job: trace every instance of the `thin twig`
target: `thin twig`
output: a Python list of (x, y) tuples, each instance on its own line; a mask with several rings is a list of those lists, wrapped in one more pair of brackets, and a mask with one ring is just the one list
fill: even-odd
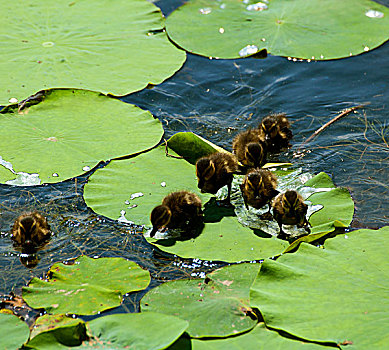
[(168, 146), (167, 141), (168, 140), (164, 139), (165, 147), (165, 155), (168, 157), (170, 157), (178, 159), (184, 159), (184, 157), (180, 156), (175, 156), (168, 153)]
[(355, 110), (363, 107), (367, 104), (364, 104), (356, 106), (349, 108), (348, 108), (343, 111), (328, 122), (314, 132), (311, 136), (306, 139), (300, 147), (300, 149), (309, 142), (320, 133), (332, 124), (343, 117), (351, 112), (355, 111)]

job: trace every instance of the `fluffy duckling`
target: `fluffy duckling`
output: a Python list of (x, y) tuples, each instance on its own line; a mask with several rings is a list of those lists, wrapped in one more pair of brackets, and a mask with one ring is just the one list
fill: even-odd
[(274, 200), (272, 204), (273, 210), (273, 217), (277, 222), (280, 228), (279, 236), (285, 237), (285, 233), (282, 229), (282, 224), (292, 225), (296, 225), (299, 227), (304, 227), (310, 233), (309, 223), (306, 217), (308, 206), (304, 203), (304, 199), (297, 191), (291, 190), (287, 190), (286, 192), (277, 196)]
[[(249, 205), (257, 209), (261, 208), (268, 203), (279, 193), (276, 189), (277, 185), (277, 178), (271, 171), (262, 169), (254, 169), (247, 174), (242, 184), (240, 185), (245, 204), (247, 209)], [(270, 208), (270, 204), (269, 206), (269, 213), (263, 215), (263, 219), (271, 219)]]
[(293, 136), (292, 132), (290, 129), (290, 124), (284, 112), (279, 114), (273, 114), (263, 118), (259, 127), (259, 134), (262, 140), (266, 142), (269, 149), (274, 150), (278, 150), (285, 147), (290, 147), (289, 141)]
[(23, 214), (18, 217), (15, 221), (12, 230), (11, 238), (15, 244), (22, 247), (23, 252), (27, 253), (34, 252), (46, 241), (50, 238), (51, 234), (50, 227), (47, 222), (46, 218), (37, 212), (33, 212), (31, 213)]
[(196, 163), (196, 174), (198, 178), (198, 188), (203, 192), (215, 194), (221, 188), (226, 185), (228, 186), (228, 194), (225, 202), (230, 204), (231, 186), (234, 172), (238, 171), (238, 163), (234, 155), (223, 152), (217, 152), (205, 157), (200, 158)]
[(165, 230), (168, 229), (181, 228), (191, 222), (198, 220), (202, 217), (202, 212), (201, 208), (202, 206), (201, 199), (196, 194), (186, 191), (181, 191), (177, 192), (173, 192), (167, 195), (163, 200), (161, 205), (159, 205), (152, 210), (150, 218), (153, 228), (150, 234), (152, 238), (159, 229)]
[(267, 148), (265, 142), (262, 141), (259, 134), (258, 135), (258, 130), (252, 130), (250, 129), (240, 133), (234, 138), (232, 146), (234, 154), (235, 154), (239, 162), (240, 162), (246, 167), (250, 167), (259, 168), (266, 163)]

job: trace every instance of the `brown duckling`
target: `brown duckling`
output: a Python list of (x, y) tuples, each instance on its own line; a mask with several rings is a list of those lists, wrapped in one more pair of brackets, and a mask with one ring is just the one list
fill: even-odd
[(47, 222), (46, 218), (37, 212), (33, 212), (31, 213), (23, 214), (18, 217), (15, 221), (12, 230), (11, 238), (14, 242), (15, 245), (20, 246), (25, 253), (32, 253), (36, 252), (40, 245), (41, 245), (51, 237), (51, 233), (49, 224)]
[(310, 233), (309, 225), (310, 225), (306, 217), (308, 206), (304, 203), (304, 199), (297, 191), (293, 190), (287, 190), (286, 192), (278, 195), (274, 200), (272, 204), (273, 210), (273, 217), (277, 222), (280, 228), (279, 237), (285, 237), (285, 233), (282, 229), (282, 224), (292, 225), (296, 225), (301, 228), (302, 226)]
[(266, 142), (269, 149), (275, 151), (286, 147), (290, 147), (289, 140), (292, 139), (293, 135), (291, 130), (289, 121), (284, 113), (274, 114), (267, 116), (263, 118), (259, 127), (259, 134), (262, 140)]
[(240, 133), (234, 138), (232, 146), (234, 154), (235, 154), (239, 162), (240, 162), (246, 167), (250, 167), (259, 168), (265, 164), (266, 160), (267, 150), (266, 143), (261, 140), (258, 130), (249, 129), (249, 130)]
[(198, 178), (198, 188), (203, 192), (214, 194), (221, 188), (226, 185), (228, 186), (228, 194), (225, 202), (230, 204), (231, 186), (234, 172), (238, 171), (238, 163), (234, 155), (226, 152), (217, 152), (205, 157), (200, 158), (196, 163), (196, 174)]
[[(277, 184), (277, 178), (271, 171), (262, 169), (254, 169), (247, 174), (242, 184), (240, 185), (245, 204), (247, 209), (249, 205), (257, 209), (261, 208), (267, 204), (280, 192), (276, 190)], [(263, 215), (262, 219), (271, 219), (270, 208), (269, 204), (269, 212)]]
[(153, 237), (157, 231), (161, 229), (163, 231), (168, 228), (170, 229), (181, 228), (189, 224), (193, 221), (197, 221), (201, 218), (203, 213), (201, 209), (202, 205), (201, 200), (196, 194), (186, 191), (181, 191), (177, 192), (173, 192), (169, 194), (163, 199), (162, 204), (157, 206), (152, 210), (150, 218), (153, 228), (149, 237)]

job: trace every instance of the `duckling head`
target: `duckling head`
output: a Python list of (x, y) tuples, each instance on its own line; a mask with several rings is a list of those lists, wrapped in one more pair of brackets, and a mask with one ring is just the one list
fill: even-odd
[(172, 215), (171, 210), (165, 205), (160, 205), (156, 207), (155, 207), (151, 213), (150, 219), (153, 226), (153, 228), (150, 234), (150, 238), (151, 236), (152, 238), (159, 229), (164, 229), (170, 222)]
[(18, 234), (20, 242), (20, 243), (24, 248), (27, 251), (36, 249), (35, 248), (35, 244), (34, 239), (36, 233), (37, 223), (35, 218), (31, 216), (26, 216), (19, 221), (18, 225)]
[(265, 134), (266, 141), (267, 140), (272, 139), (276, 137), (280, 130), (279, 124), (278, 124), (276, 119), (272, 116), (267, 116), (269, 117), (265, 117), (262, 121), (261, 126)]
[(259, 167), (265, 163), (266, 159), (266, 151), (261, 143), (257, 142), (254, 142), (247, 144), (245, 151), (245, 158), (247, 162), (249, 165), (253, 165), (255, 167)]
[(213, 161), (206, 157), (204, 157), (199, 159), (196, 163), (196, 174), (198, 178), (198, 188), (203, 189), (205, 182), (210, 180), (215, 173), (215, 165)]
[(282, 204), (285, 210), (292, 213), (295, 211), (296, 204), (297, 204), (299, 199), (298, 196), (297, 192), (293, 190), (287, 190), (284, 194), (283, 193)]
[(260, 199), (261, 197), (261, 192), (264, 186), (263, 181), (261, 174), (257, 173), (258, 172), (248, 173), (245, 184), (245, 190), (253, 194), (254, 199)]

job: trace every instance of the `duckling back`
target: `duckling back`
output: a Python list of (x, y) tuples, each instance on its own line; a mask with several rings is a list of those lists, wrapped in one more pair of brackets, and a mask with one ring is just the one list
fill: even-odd
[(261, 139), (259, 130), (252, 130), (250, 129), (240, 133), (234, 138), (232, 146), (234, 154), (235, 154), (239, 162), (241, 162), (244, 166), (249, 167), (260, 167), (266, 163), (266, 159), (267, 151), (266, 143)]
[(196, 174), (198, 178), (198, 187), (204, 192), (215, 194), (220, 188), (232, 182), (233, 174), (235, 172), (238, 170), (238, 163), (236, 159), (232, 154), (224, 152), (217, 152), (205, 157), (200, 158), (196, 163)]
[(285, 147), (290, 147), (289, 140), (293, 138), (293, 134), (290, 128), (290, 123), (288, 119), (284, 113), (274, 114), (267, 116), (263, 118), (260, 124), (258, 129), (260, 138), (264, 141), (271, 150), (278, 150)]

